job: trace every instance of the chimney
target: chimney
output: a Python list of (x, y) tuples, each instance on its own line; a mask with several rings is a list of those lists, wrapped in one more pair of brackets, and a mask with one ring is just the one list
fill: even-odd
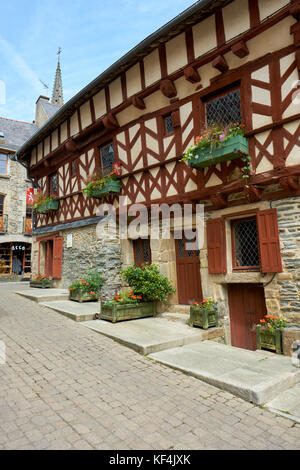
[(40, 95), (36, 102), (35, 117), (35, 122), (39, 129), (48, 119), (48, 117), (45, 112), (42, 106), (42, 102), (44, 102), (48, 103), (50, 99), (51, 98), (41, 95)]

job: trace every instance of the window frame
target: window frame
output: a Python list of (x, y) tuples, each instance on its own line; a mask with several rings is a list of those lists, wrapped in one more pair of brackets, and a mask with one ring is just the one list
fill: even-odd
[(110, 145), (112, 145), (113, 149), (114, 159), (114, 163), (116, 162), (116, 158), (114, 142), (115, 141), (111, 140), (103, 144), (102, 144), (98, 147), (99, 151), (100, 168), (101, 170), (102, 177), (105, 177), (109, 175), (113, 169), (113, 168), (108, 172), (110, 173), (104, 174), (104, 172), (102, 158), (102, 149), (109, 146)]
[(206, 105), (210, 102), (227, 95), (234, 91), (239, 90), (240, 92), (240, 103), (241, 121), (243, 124), (244, 120), (244, 111), (242, 95), (242, 86), (241, 81), (237, 81), (225, 87), (223, 87), (202, 97), (201, 98), (202, 113), (201, 113), (204, 118), (203, 123), (205, 130), (208, 126), (207, 121), (207, 110)]
[(2, 155), (3, 156), (6, 158), (5, 163), (5, 173), (1, 173), (0, 171), (0, 176), (7, 176), (8, 174), (8, 155), (6, 153), (2, 152), (0, 152), (0, 159)]
[(3, 202), (2, 203), (2, 215), (1, 212), (1, 203), (0, 206), (0, 218), (3, 218), (4, 216), (5, 200), (5, 196), (1, 194), (0, 195), (0, 200), (1, 198)]
[[(70, 177), (72, 178), (76, 178), (78, 175), (78, 159), (76, 159), (72, 161), (71, 160), (69, 168), (70, 172)], [(73, 171), (73, 165), (75, 165), (76, 172), (74, 174)]]
[[(171, 112), (163, 115), (162, 116), (163, 134), (163, 137), (169, 137), (175, 134), (175, 129), (173, 125), (173, 121), (172, 114)], [(166, 120), (168, 118), (170, 118), (172, 123), (172, 127), (174, 129), (170, 132), (167, 131), (167, 127)]]
[[(231, 240), (232, 262), (232, 272), (248, 271), (255, 272), (260, 272), (261, 263), (260, 259), (259, 238), (259, 233), (257, 225), (257, 215), (250, 215), (247, 217), (231, 219), (230, 222)], [(238, 266), (236, 263), (236, 249), (235, 236), (234, 225), (243, 222), (249, 221), (251, 220), (255, 220), (257, 229), (257, 252), (259, 261), (259, 265), (247, 266)]]
[[(55, 172), (54, 172), (49, 175), (48, 176), (48, 185), (47, 183), (48, 195), (50, 196), (52, 194), (58, 197), (59, 193), (59, 180), (58, 171), (57, 171)], [(54, 192), (51, 191), (51, 178), (54, 176), (56, 176), (57, 180), (57, 190)]]
[[(135, 266), (142, 267), (140, 266), (146, 265), (150, 265), (152, 262), (152, 257), (150, 239), (149, 237), (147, 238), (140, 238), (134, 239), (132, 240), (133, 246), (134, 262)], [(139, 243), (141, 244), (143, 259), (140, 263), (137, 259), (137, 244)], [(146, 242), (147, 244), (147, 248), (149, 260), (150, 261), (146, 262), (144, 260), (144, 248), (143, 244)]]

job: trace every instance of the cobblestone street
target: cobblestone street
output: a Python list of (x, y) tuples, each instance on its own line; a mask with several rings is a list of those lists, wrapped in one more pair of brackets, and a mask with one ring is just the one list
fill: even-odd
[(0, 339), (6, 343), (7, 363), (0, 366), (0, 449), (155, 449), (159, 450), (176, 449), (300, 449), (300, 425), (271, 413), (193, 378), (158, 364), (56, 313), (13, 293), (17, 284), (0, 284)]

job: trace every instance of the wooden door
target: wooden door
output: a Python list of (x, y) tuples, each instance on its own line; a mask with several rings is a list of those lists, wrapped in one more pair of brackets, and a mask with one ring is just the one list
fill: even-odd
[(45, 276), (49, 278), (50, 277), (52, 277), (53, 265), (53, 241), (51, 240), (47, 240), (45, 243)]
[(264, 290), (262, 286), (254, 284), (230, 284), (228, 287), (228, 296), (230, 317), (231, 339), (232, 346), (234, 346), (250, 350), (257, 350), (256, 339), (256, 333), (255, 326), (267, 313), (264, 294)]
[(187, 250), (186, 247), (187, 239), (175, 239), (176, 250), (177, 272), (177, 284), (178, 300), (179, 304), (190, 304), (196, 301), (202, 300), (202, 293), (200, 269), (200, 265), (199, 250)]

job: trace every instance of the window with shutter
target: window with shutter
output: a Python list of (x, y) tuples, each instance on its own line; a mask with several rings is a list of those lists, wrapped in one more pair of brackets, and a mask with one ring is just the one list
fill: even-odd
[(53, 266), (52, 275), (54, 279), (61, 279), (62, 271), (62, 264), (63, 244), (63, 237), (57, 237), (53, 239)]
[(209, 273), (214, 274), (224, 274), (227, 272), (226, 253), (226, 247), (225, 224), (225, 220), (221, 218), (216, 219), (212, 219), (207, 221), (207, 239), (208, 261), (208, 265)]
[(276, 209), (268, 209), (270, 210), (259, 211), (257, 214), (257, 222), (259, 245), (261, 265), (261, 273), (271, 273), (282, 272), (282, 265), (280, 249), (279, 233), (278, 228), (277, 213)]

